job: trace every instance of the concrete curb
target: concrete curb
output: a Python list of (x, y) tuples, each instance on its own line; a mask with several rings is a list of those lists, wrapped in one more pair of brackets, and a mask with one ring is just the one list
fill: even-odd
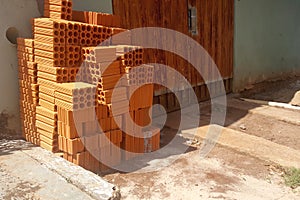
[(62, 158), (59, 157), (50, 152), (47, 151), (39, 147), (38, 147), (28, 149), (21, 151), (26, 154), (50, 170), (61, 176), (63, 178), (93, 198), (97, 200), (119, 200), (121, 197), (120, 191), (114, 185), (107, 182), (97, 175), (71, 163)]
[[(183, 138), (184, 137), (192, 139), (195, 138), (205, 143), (217, 143), (221, 145), (235, 150), (260, 159), (263, 160), (272, 162), (284, 167), (293, 167), (300, 168), (300, 151), (281, 145), (259, 137), (247, 134), (227, 128), (222, 127), (217, 125), (210, 125), (194, 129), (182, 131)], [(221, 133), (218, 137), (214, 133), (221, 129)]]
[(243, 98), (239, 98), (243, 101), (245, 101), (249, 102), (263, 105), (267, 105), (275, 107), (284, 108), (294, 110), (300, 110), (300, 107), (299, 106), (295, 106), (291, 104), (285, 103), (275, 102), (267, 101), (259, 100), (251, 99)]
[[(235, 108), (235, 109), (244, 110), (252, 114), (257, 114), (275, 119), (281, 121), (292, 124), (300, 126), (300, 114), (299, 110), (295, 110), (277, 107), (275, 107), (267, 105), (263, 105), (251, 102), (250, 103), (252, 104), (246, 103), (246, 104), (242, 101), (235, 99), (231, 99), (228, 103), (228, 107)], [(251, 104), (257, 106), (251, 106)]]

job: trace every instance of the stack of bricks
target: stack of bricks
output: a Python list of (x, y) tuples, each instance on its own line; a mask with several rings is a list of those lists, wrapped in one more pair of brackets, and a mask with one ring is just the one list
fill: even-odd
[[(123, 128), (126, 130), (123, 134), (123, 141), (122, 148), (127, 150), (128, 152), (141, 153), (155, 151), (159, 149), (160, 138), (159, 129), (153, 128), (155, 127), (142, 128), (150, 125), (152, 116), (151, 107), (153, 103), (153, 91), (154, 87), (153, 82), (154, 71), (154, 67), (149, 65), (141, 65), (143, 61), (143, 51), (140, 47), (120, 46), (118, 49), (118, 54), (122, 64), (122, 69), (126, 75), (123, 77), (122, 84), (126, 87), (127, 91), (127, 95), (130, 97), (129, 102), (129, 113), (134, 122), (137, 126), (133, 125), (129, 122), (130, 120), (128, 117), (124, 119), (123, 124)], [(126, 153), (125, 158), (126, 160), (130, 159), (135, 155), (130, 153)]]
[(90, 162), (85, 163), (86, 157), (91, 155), (85, 149), (83, 140), (87, 133), (94, 132), (96, 131), (95, 114), (95, 86), (87, 83), (79, 82), (74, 83), (67, 83), (57, 84), (55, 88), (55, 102), (57, 106), (58, 112), (58, 132), (59, 150), (63, 153), (63, 157), (69, 161), (77, 164), (96, 172), (97, 170), (94, 168), (87, 168), (91, 166)]
[(58, 19), (72, 20), (72, 0), (45, 0), (44, 3), (44, 16), (49, 18)]
[(19, 74), (20, 96), (20, 113), (22, 125), (23, 136), (26, 140), (38, 145), (40, 144), (40, 141), (35, 124), (36, 114), (36, 107), (38, 104), (38, 96), (39, 88), (37, 84), (37, 66), (34, 62), (34, 44), (32, 39), (26, 39), (18, 38), (17, 42), (18, 44), (18, 56)]
[(120, 27), (121, 25), (121, 19), (119, 16), (107, 14), (108, 13), (101, 13), (85, 11), (73, 11), (72, 19), (75, 21), (91, 24), (96, 25), (100, 25), (110, 27)]
[[(29, 141), (53, 152), (62, 152), (64, 158), (91, 171), (98, 172), (107, 169), (107, 165), (112, 166), (120, 164), (122, 159), (128, 160), (132, 157), (126, 154), (121, 155), (121, 149), (136, 153), (142, 153), (154, 151), (159, 148), (159, 129), (151, 127), (138, 129), (131, 125), (126, 116), (130, 115), (135, 123), (141, 126), (147, 126), (151, 121), (151, 115), (150, 108), (153, 102), (153, 66), (143, 65), (143, 51), (141, 47), (131, 46), (131, 36), (130, 31), (119, 28), (108, 27), (108, 25), (116, 26), (120, 24), (118, 17), (100, 13), (96, 14), (92, 12), (72, 12), (72, 0), (45, 0), (45, 15), (50, 18), (33, 18), (33, 25), (34, 39), (18, 39), (19, 76), (20, 88), (20, 103), (24, 137)], [(112, 41), (110, 36), (126, 31), (126, 37)], [(71, 17), (78, 19), (81, 15), (90, 19), (86, 22), (82, 20), (70, 21)], [(118, 41), (123, 45), (115, 45)], [(144, 85), (138, 89), (139, 85)]]
[(54, 152), (58, 152), (57, 118), (57, 107), (55, 104), (55, 84), (60, 83), (67, 82), (69, 79), (65, 61), (66, 60), (65, 53), (66, 49), (65, 40), (66, 24), (58, 21), (54, 21), (48, 18), (35, 18), (33, 23), (35, 50), (35, 61), (38, 66), (38, 83), (40, 87), (39, 96), (39, 104), (36, 122), (37, 130), (40, 136), (40, 146), (50, 151)]

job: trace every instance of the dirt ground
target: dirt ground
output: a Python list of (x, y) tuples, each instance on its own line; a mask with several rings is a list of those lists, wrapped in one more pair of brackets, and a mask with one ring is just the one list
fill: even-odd
[(265, 162), (249, 156), (218, 146), (211, 153), (207, 158), (201, 159), (199, 155), (199, 151), (193, 151), (185, 154), (173, 164), (168, 167), (158, 171), (149, 173), (130, 173), (124, 174), (118, 173), (107, 175), (103, 178), (117, 185), (121, 188), (122, 199), (300, 199), (300, 195), (299, 191), (293, 191), (284, 185), (282, 177), (282, 172), (270, 163)]
[(292, 76), (283, 80), (277, 80), (267, 81), (260, 83), (256, 84), (249, 90), (242, 92), (241, 95), (242, 97), (254, 99), (259, 100), (271, 101), (285, 103), (290, 103), (290, 102), (294, 96), (295, 93), (300, 90), (300, 77), (298, 76)]
[[(184, 154), (177, 160), (169, 166), (158, 171), (146, 173), (122, 173), (116, 172), (105, 175), (103, 178), (119, 186), (121, 190), (122, 199), (284, 199), (300, 199), (300, 188), (294, 190), (284, 185), (283, 169), (275, 164), (261, 160), (221, 146), (217, 145), (209, 155), (202, 160), (199, 155), (199, 149), (190, 151)], [(260, 114), (249, 112), (260, 105), (242, 101), (235, 99), (231, 102), (229, 97), (225, 126), (229, 128), (269, 140), (275, 143), (287, 146), (296, 150), (300, 150), (300, 126)], [(270, 101), (289, 102), (295, 92), (300, 89), (300, 83), (297, 77), (289, 80), (263, 84), (255, 87), (253, 91), (248, 91), (240, 95), (243, 97)], [(201, 108), (201, 118), (200, 125), (204, 125), (209, 124), (210, 118), (210, 105), (204, 103)], [(162, 133), (162, 142), (165, 143), (171, 139), (174, 135), (176, 130), (166, 126)], [(166, 124), (177, 124), (172, 119), (168, 119)], [(276, 115), (280, 115), (282, 110), (278, 109)], [(195, 146), (200, 147), (198, 142)]]
[[(186, 153), (168, 167), (158, 171), (149, 173), (119, 173), (117, 172), (104, 176), (105, 179), (121, 188), (122, 199), (300, 199), (300, 190), (293, 190), (285, 186), (283, 178), (283, 172), (281, 168), (272, 163), (266, 162), (221, 146), (216, 146), (206, 159), (201, 159), (199, 155), (199, 150), (190, 151)], [(284, 122), (258, 114), (246, 113), (244, 109), (237, 109), (229, 106), (227, 115), (226, 126), (230, 128), (270, 140), (271, 141), (300, 150), (300, 142), (299, 127), (290, 123)], [(162, 137), (173, 137), (175, 130), (166, 127), (162, 133)], [(206, 124), (209, 118), (207, 114), (207, 117), (203, 117), (201, 123)], [(242, 102), (247, 107), (254, 107), (253, 105), (246, 102)], [(203, 111), (206, 114), (205, 110), (209, 110), (209, 106), (204, 106)], [(171, 138), (163, 138), (163, 141), (167, 141)]]

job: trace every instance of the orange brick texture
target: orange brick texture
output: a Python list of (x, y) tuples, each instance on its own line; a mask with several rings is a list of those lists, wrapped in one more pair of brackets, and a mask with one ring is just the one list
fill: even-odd
[[(72, 0), (45, 0), (45, 7), (44, 18), (36, 18), (32, 20), (33, 39), (18, 38), (18, 54), (20, 97), (20, 108), (23, 136), (27, 140), (50, 151), (63, 153), (63, 157), (67, 160), (94, 172), (102, 172), (113, 166), (118, 165), (123, 160), (127, 160), (133, 157), (129, 152), (138, 153), (148, 153), (159, 149), (160, 139), (160, 130), (154, 127), (142, 128), (134, 128), (125, 115), (130, 114), (132, 120), (141, 127), (151, 124), (151, 115), (150, 108), (153, 103), (153, 67), (143, 64), (144, 51), (142, 47), (132, 46), (130, 31), (120, 28), (121, 19), (117, 16), (101, 13), (77, 11), (72, 10)], [(123, 32), (127, 34), (125, 38), (110, 39), (114, 35)], [(120, 150), (125, 149), (125, 154)], [(138, 84), (143, 86), (138, 88)], [(104, 164), (101, 160), (105, 160)]]

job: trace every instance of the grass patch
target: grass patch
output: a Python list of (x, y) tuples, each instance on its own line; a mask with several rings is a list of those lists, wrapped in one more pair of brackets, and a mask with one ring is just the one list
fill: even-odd
[(294, 189), (300, 186), (300, 169), (295, 168), (292, 168), (285, 170), (284, 181), (285, 179), (285, 184), (290, 187)]

